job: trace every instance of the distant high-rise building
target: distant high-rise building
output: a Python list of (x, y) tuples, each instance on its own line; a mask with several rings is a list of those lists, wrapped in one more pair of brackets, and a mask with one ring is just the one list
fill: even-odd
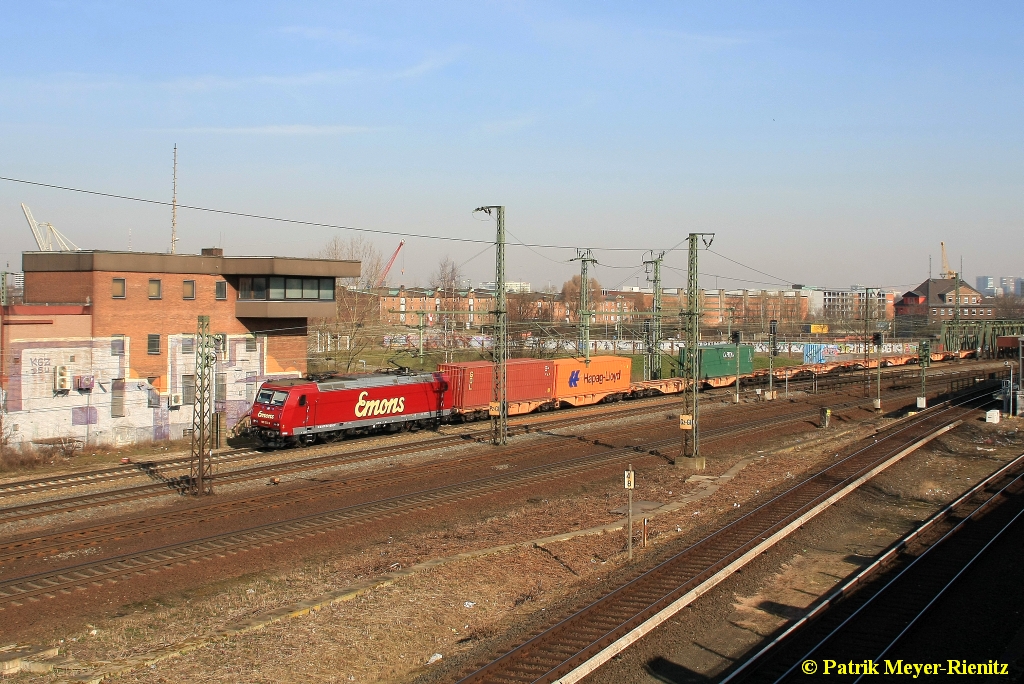
[[(532, 285), (530, 282), (506, 281), (506, 292), (517, 294), (528, 294), (532, 292)], [(481, 289), (493, 291), (496, 289), (496, 284), (493, 280), (479, 284)]]
[(1007, 296), (1013, 296), (1017, 294), (1018, 290), (1018, 282), (1021, 278), (1013, 277), (999, 277), (999, 286), (1000, 294)]
[(997, 278), (992, 276), (977, 276), (976, 281), (976, 289), (985, 296), (993, 296), (996, 294), (997, 282)]

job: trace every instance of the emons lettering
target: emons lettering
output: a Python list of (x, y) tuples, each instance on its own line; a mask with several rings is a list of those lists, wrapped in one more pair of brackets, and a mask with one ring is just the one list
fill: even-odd
[(355, 407), (355, 415), (358, 417), (368, 417), (392, 414), (399, 414), (404, 412), (404, 397), (385, 399), (366, 400), (368, 392), (364, 391), (359, 394), (359, 399)]

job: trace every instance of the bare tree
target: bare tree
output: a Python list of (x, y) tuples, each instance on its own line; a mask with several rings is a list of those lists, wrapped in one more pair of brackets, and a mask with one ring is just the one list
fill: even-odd
[(383, 256), (379, 248), (372, 241), (360, 236), (353, 236), (345, 239), (340, 236), (335, 236), (322, 248), (310, 256), (316, 258), (346, 260), (356, 260), (361, 262), (360, 276), (356, 278), (348, 278), (340, 279), (339, 285), (351, 288), (361, 288), (366, 289), (374, 287), (382, 272), (385, 264)]
[(449, 296), (453, 296), (463, 275), (460, 265), (453, 260), (447, 253), (440, 261), (436, 271), (431, 275), (430, 282), (431, 286), (440, 290)]
[(1024, 319), (1024, 297), (1010, 295), (996, 298), (994, 306), (994, 318), (1002, 320), (1017, 320)]
[[(581, 277), (575, 274), (571, 279), (563, 284), (561, 293), (570, 321), (578, 322), (581, 297)], [(589, 298), (592, 305), (599, 300), (601, 293), (601, 288), (599, 282), (594, 278), (589, 278)]]
[(336, 312), (334, 318), (310, 319), (309, 332), (310, 355), (321, 360), (328, 369), (349, 372), (358, 358), (380, 343), (380, 300), (378, 294), (372, 289), (383, 270), (384, 262), (380, 251), (375, 244), (357, 235), (346, 240), (336, 236), (312, 256), (319, 258), (357, 260), (361, 262), (361, 273), (359, 277), (339, 279), (335, 294)]

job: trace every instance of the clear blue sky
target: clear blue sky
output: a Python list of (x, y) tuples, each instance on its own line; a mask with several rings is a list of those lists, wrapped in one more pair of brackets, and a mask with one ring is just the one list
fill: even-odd
[[(231, 3), (5, 2), (0, 25), (0, 175), (169, 201), (172, 144), (179, 145), (179, 202), (373, 228), (465, 237), (491, 237), (494, 227), (469, 215), (478, 204), (507, 204), (509, 231), (523, 241), (599, 247), (672, 247), (693, 230), (718, 233), (712, 249), (777, 277), (772, 279), (708, 254), (700, 270), (729, 277), (789, 283), (910, 285), (927, 277), (928, 259), (943, 239), (968, 278), (978, 274), (1024, 275), (1024, 144), (1024, 4), (1019, 2), (699, 3)], [(85, 248), (125, 249), (130, 226), (135, 250), (166, 251), (170, 233), (170, 210), (0, 183), (0, 264), (20, 265), (20, 251), (34, 246), (18, 204), (23, 201)], [(309, 254), (333, 236), (330, 229), (307, 229), (181, 212), (179, 252), (221, 243), (229, 254)], [(565, 252), (516, 248), (510, 252), (509, 277), (558, 286), (576, 267)], [(424, 282), (443, 253), (468, 261), (479, 247), (410, 240), (404, 258), (407, 283)], [(608, 286), (628, 278), (640, 254), (599, 252), (598, 278)], [(464, 266), (476, 282), (493, 277), (489, 251)], [(739, 287), (742, 281), (705, 277), (702, 286)], [(685, 253), (676, 251), (666, 262), (685, 270)], [(379, 249), (390, 254), (398, 239), (378, 238)], [(681, 285), (684, 276), (668, 270), (666, 285)]]

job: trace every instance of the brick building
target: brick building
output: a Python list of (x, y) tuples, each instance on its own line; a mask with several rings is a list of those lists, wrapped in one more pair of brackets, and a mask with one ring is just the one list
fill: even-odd
[[(420, 314), (415, 312), (423, 312), (423, 323), (429, 327), (438, 325), (447, 318), (453, 318), (465, 328), (477, 328), (483, 323), (491, 321), (489, 314), (494, 308), (494, 293), (490, 291), (475, 290), (471, 288), (459, 290), (443, 290), (439, 288), (408, 288), (401, 286), (397, 288), (383, 288), (376, 291), (379, 297), (380, 318), (382, 322), (394, 325), (419, 325)], [(442, 313), (447, 311), (461, 312), (455, 315)]]
[[(905, 293), (895, 307), (896, 316), (905, 321), (912, 321), (919, 325), (925, 325), (950, 321), (954, 319), (954, 309), (957, 308), (956, 283), (955, 279), (930, 279), (925, 281), (915, 289)], [(994, 311), (995, 299), (984, 295), (961, 280), (959, 284), (959, 307), (961, 320), (994, 320), (996, 316)]]
[(198, 315), (209, 315), (211, 332), (219, 336), (216, 368), (215, 409), (225, 413), (229, 426), (247, 411), (259, 382), (274, 377), (298, 376), (306, 372), (308, 318), (333, 314), (335, 307), (335, 279), (359, 276), (359, 262), (269, 257), (227, 257), (214, 248), (199, 255), (181, 255), (93, 251), (23, 253), (25, 284), (22, 304), (5, 306), (0, 313), (0, 381), (9, 422), (18, 426), (17, 442), (72, 436), (95, 442), (131, 443), (148, 439), (179, 438), (190, 424), (194, 391), (194, 339)]

